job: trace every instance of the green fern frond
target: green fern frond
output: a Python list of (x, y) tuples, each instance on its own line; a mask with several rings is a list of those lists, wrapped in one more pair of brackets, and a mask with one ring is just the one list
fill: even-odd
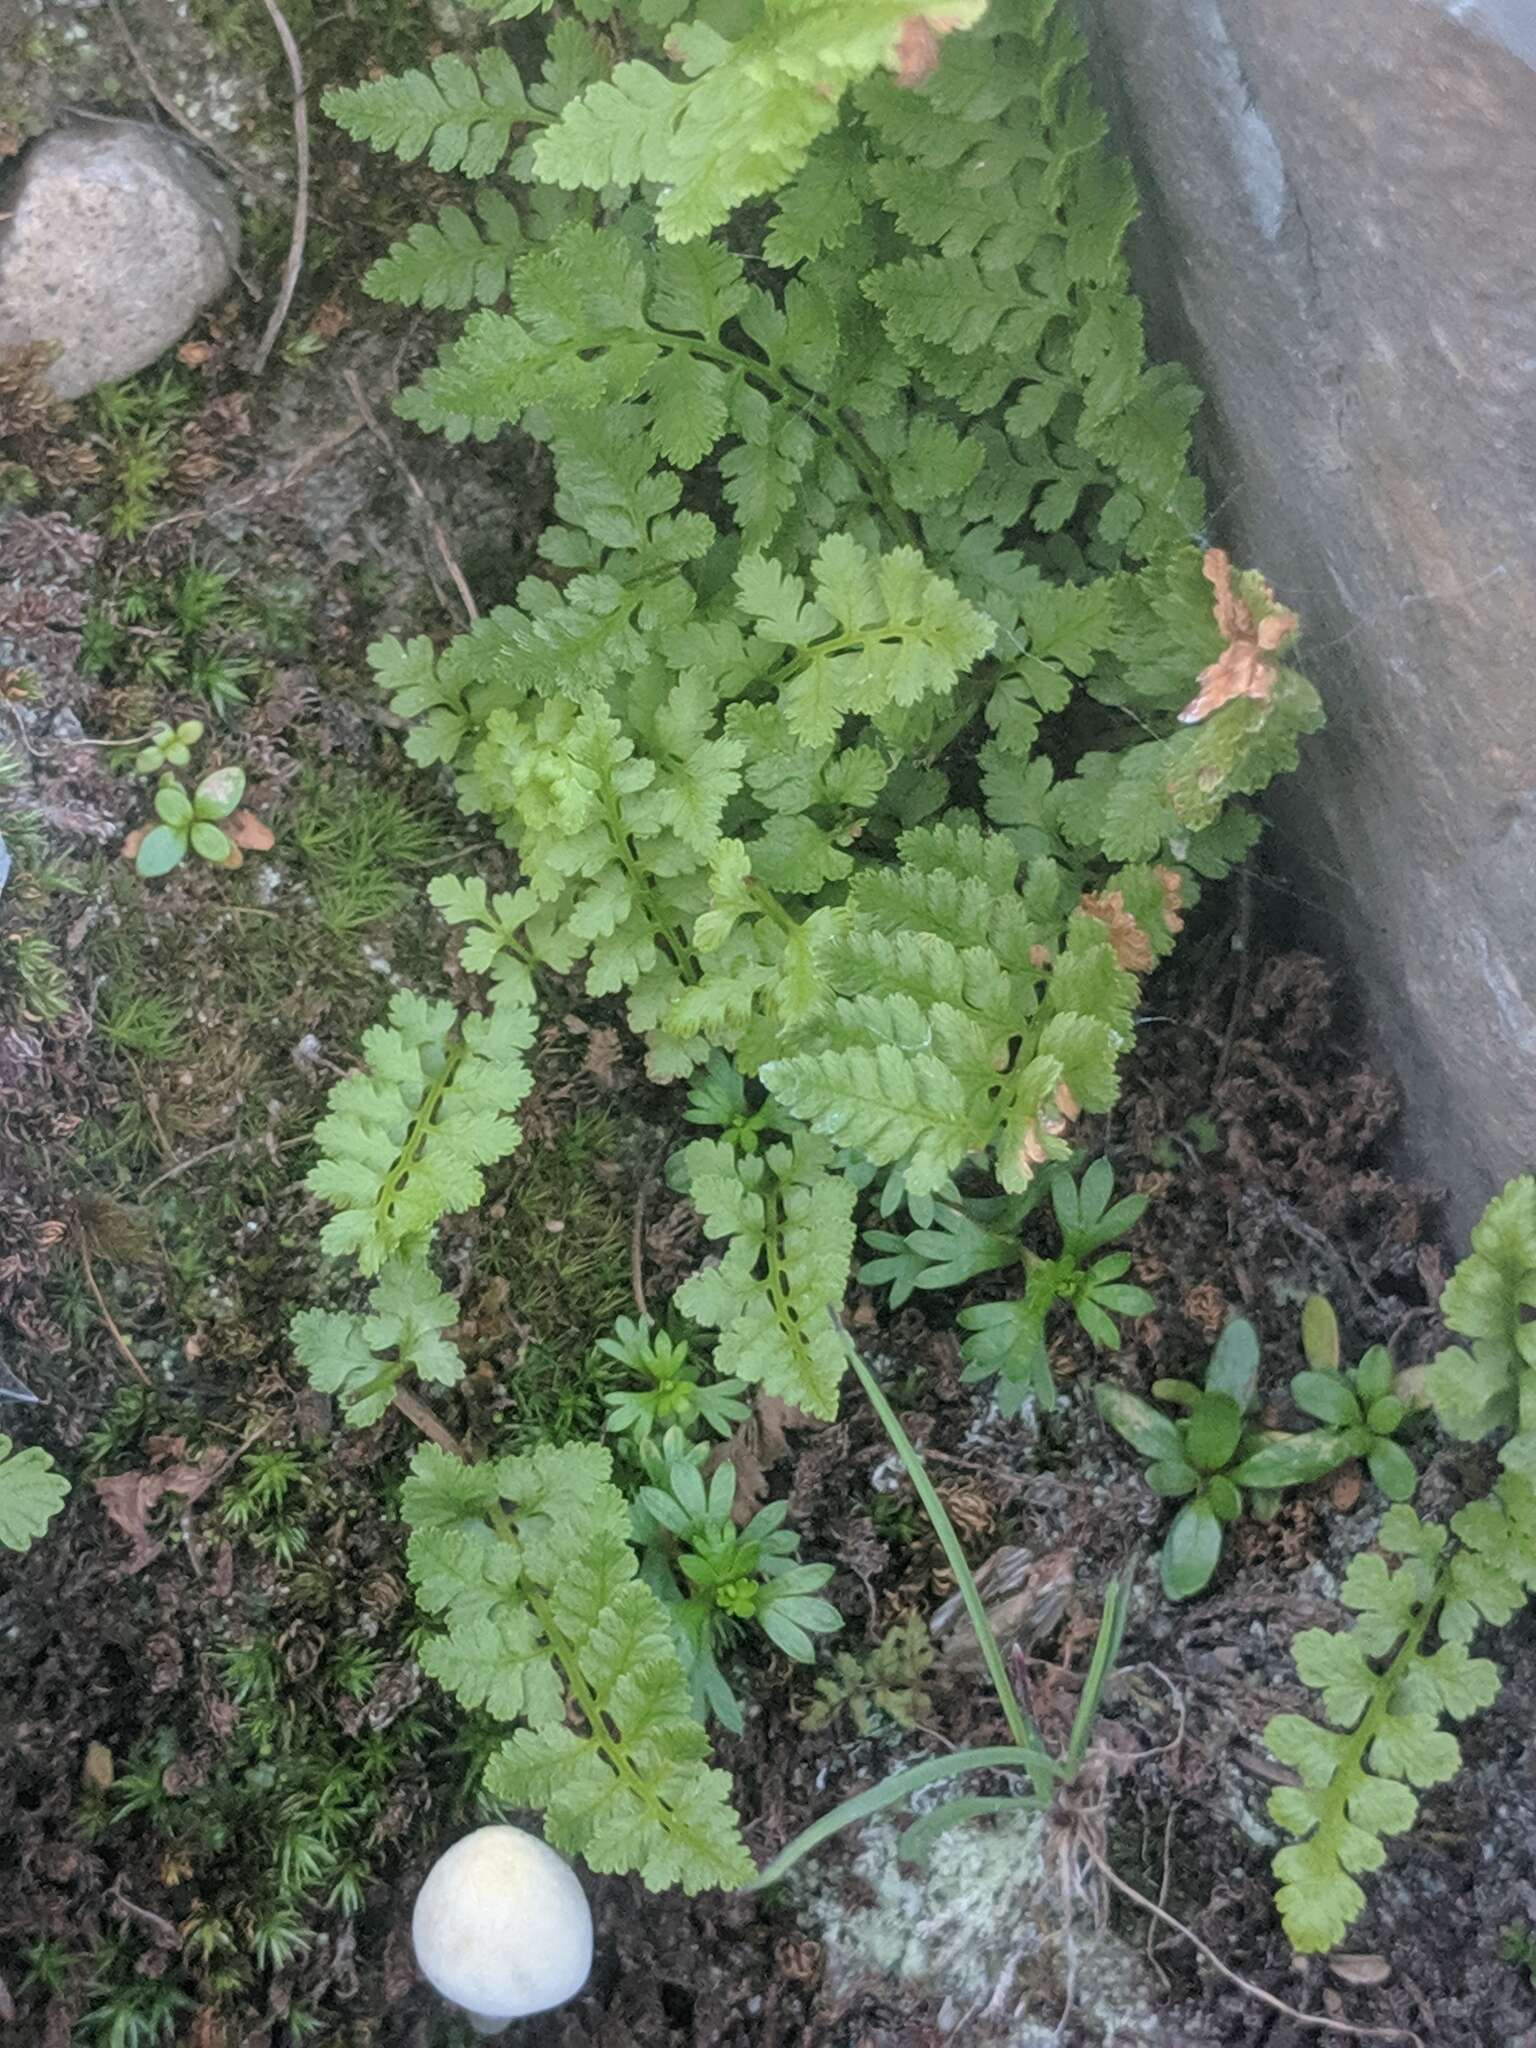
[(332, 1255), (352, 1254), (366, 1274), (379, 1273), (388, 1260), (419, 1253), (441, 1214), (473, 1208), (483, 1192), (481, 1169), (514, 1149), (520, 1134), (513, 1115), (532, 1083), (522, 1056), (535, 1034), (532, 1013), (511, 999), (496, 1004), (488, 1014), (458, 1015), (451, 1005), (402, 992), (390, 1002), (390, 1023), (364, 1033), (367, 1070), (336, 1083), (315, 1136), (322, 1155), (305, 1184), (337, 1211), (321, 1232), (322, 1247)]
[(356, 140), (410, 162), (425, 154), (432, 169), (440, 172), (457, 171), (470, 178), (482, 178), (497, 168), (509, 152), (513, 127), (547, 118), (531, 105), (516, 66), (502, 50), (488, 46), (472, 62), (451, 53), (434, 58), (429, 72), (416, 70), (325, 93), (322, 103), (327, 114)]
[(601, 1872), (636, 1871), (651, 1889), (736, 1888), (753, 1872), (729, 1800), (729, 1778), (707, 1765), (708, 1738), (692, 1711), (689, 1686), (663, 1602), (639, 1578), (628, 1504), (611, 1481), (611, 1456), (599, 1445), (543, 1446), (526, 1457), (466, 1467), (430, 1444), (417, 1451), (401, 1502), (411, 1533), (407, 1559), (419, 1600), (445, 1627), (421, 1649), (422, 1668), (468, 1705), (521, 1724), (494, 1754), (484, 1775), (487, 1794), (513, 1807), (541, 1809), (549, 1842)]
[(852, 1184), (830, 1170), (831, 1150), (819, 1141), (802, 1135), (749, 1156), (722, 1140), (700, 1139), (686, 1147), (680, 1158), (688, 1191), (710, 1237), (729, 1240), (719, 1261), (696, 1274), (678, 1291), (677, 1304), (692, 1320), (718, 1332), (715, 1357), (719, 1372), (762, 1386), (765, 1391), (826, 1420), (835, 1417), (847, 1358), (830, 1313), (840, 1310), (848, 1279), (854, 1239)]

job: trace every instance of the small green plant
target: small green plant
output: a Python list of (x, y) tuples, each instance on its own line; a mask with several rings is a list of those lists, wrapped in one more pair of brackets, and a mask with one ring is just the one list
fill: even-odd
[(0, 740), (0, 993), (24, 1015), (40, 1023), (52, 1023), (67, 1012), (71, 1003), (70, 979), (52, 937), (42, 927), (50, 896), (79, 887), (69, 870), (53, 859), (43, 816), (22, 794), (26, 777), (23, 759), (9, 743)]
[(813, 1732), (829, 1728), (846, 1712), (857, 1735), (865, 1738), (894, 1730), (913, 1730), (931, 1718), (935, 1704), (926, 1689), (938, 1653), (923, 1616), (914, 1612), (897, 1623), (863, 1656), (841, 1650), (831, 1659), (831, 1668), (816, 1677), (814, 1698), (800, 1716), (801, 1726)]
[[(163, 775), (155, 794), (154, 808), (160, 822), (135, 835), (134, 862), (137, 872), (146, 878), (157, 878), (177, 868), (191, 851), (210, 865), (225, 867), (239, 866), (242, 856), (239, 848), (250, 840), (238, 823), (226, 832), (221, 824), (235, 812), (245, 788), (245, 772), (240, 766), (227, 766), (204, 775), (190, 795), (172, 775)], [(264, 826), (258, 832), (271, 844)]]
[(1187, 1411), (1177, 1419), (1125, 1389), (1102, 1383), (1093, 1390), (1101, 1417), (1148, 1462), (1146, 1479), (1157, 1494), (1184, 1501), (1165, 1538), (1161, 1554), (1161, 1576), (1164, 1593), (1173, 1600), (1186, 1599), (1206, 1587), (1220, 1559), (1225, 1527), (1241, 1515), (1244, 1503), (1238, 1476), (1250, 1436), (1249, 1422), (1256, 1398), (1260, 1346), (1251, 1324), (1241, 1318), (1228, 1324), (1211, 1355), (1202, 1388), (1186, 1381), (1158, 1381), (1153, 1393)]
[(1330, 1305), (1320, 1296), (1310, 1297), (1302, 1321), (1303, 1347), (1309, 1366), (1290, 1381), (1291, 1396), (1299, 1409), (1324, 1424), (1324, 1429), (1288, 1436), (1277, 1434), (1248, 1455), (1234, 1476), (1241, 1485), (1271, 1490), (1316, 1480), (1356, 1458), (1363, 1460), (1375, 1485), (1392, 1502), (1406, 1501), (1414, 1494), (1418, 1475), (1410, 1455), (1394, 1438), (1410, 1411), (1397, 1390), (1397, 1377), (1388, 1351), (1382, 1345), (1370, 1348), (1354, 1368), (1341, 1369), (1338, 1325)]
[[(1150, 1293), (1123, 1280), (1131, 1262), (1126, 1252), (1094, 1256), (1133, 1227), (1146, 1207), (1145, 1196), (1129, 1196), (1111, 1205), (1114, 1169), (1102, 1158), (1088, 1167), (1077, 1184), (1064, 1166), (1042, 1170), (1022, 1195), (964, 1201), (949, 1186), (931, 1204), (932, 1223), (901, 1236), (883, 1230), (867, 1233), (866, 1241), (884, 1255), (861, 1266), (858, 1277), (867, 1284), (889, 1284), (893, 1305), (900, 1305), (916, 1289), (951, 1288), (991, 1271), (1022, 1264), (1027, 1277), (1022, 1298), (976, 1304), (960, 1312), (959, 1325), (971, 1333), (962, 1346), (968, 1383), (998, 1378), (997, 1399), (1004, 1414), (1015, 1414), (1031, 1396), (1048, 1412), (1057, 1400), (1046, 1344), (1047, 1324), (1057, 1305), (1068, 1307), (1097, 1347), (1116, 1350), (1122, 1341), (1115, 1317), (1146, 1315), (1156, 1306)], [(1021, 1244), (1018, 1231), (1048, 1191), (1061, 1235), (1061, 1253), (1049, 1258)]]
[(719, 1666), (719, 1655), (751, 1624), (796, 1663), (815, 1661), (814, 1636), (836, 1632), (843, 1624), (837, 1608), (820, 1594), (835, 1573), (832, 1564), (799, 1562), (799, 1534), (784, 1527), (788, 1504), (770, 1501), (739, 1529), (733, 1519), (738, 1476), (732, 1464), (722, 1461), (707, 1482), (695, 1462), (666, 1440), (648, 1463), (654, 1480), (636, 1491), (637, 1533), (646, 1546), (642, 1574), (667, 1605), (684, 1648), (696, 1710), (702, 1720), (712, 1714), (736, 1734), (744, 1727), (740, 1707)]
[(434, 823), (391, 788), (373, 782), (347, 780), (331, 784), (313, 782), (306, 787), (294, 816), (293, 835), (320, 920), (335, 936), (349, 936), (398, 912), (411, 898), (415, 875), (443, 855), (443, 838)]
[(1441, 1351), (1427, 1373), (1431, 1402), (1447, 1432), (1467, 1442), (1500, 1433), (1502, 1473), (1490, 1490), (1441, 1523), (1422, 1521), (1409, 1505), (1391, 1506), (1383, 1520), (1376, 1550), (1353, 1559), (1340, 1596), (1356, 1618), (1349, 1630), (1303, 1630), (1292, 1646), (1298, 1675), (1320, 1695), (1320, 1719), (1280, 1714), (1264, 1730), (1270, 1751), (1299, 1778), (1271, 1794), (1270, 1815), (1294, 1839), (1275, 1857), (1279, 1908), (1291, 1945), (1303, 1952), (1327, 1951), (1338, 1943), (1366, 1904), (1358, 1878), (1385, 1863), (1384, 1838), (1411, 1830), (1418, 1812), (1417, 1791), (1449, 1781), (1461, 1767), (1459, 1744), (1443, 1721), (1462, 1721), (1493, 1702), (1501, 1684), (1493, 1662), (1468, 1654), (1479, 1626), (1506, 1626), (1536, 1588), (1536, 1217), (1536, 1179), (1524, 1176), (1492, 1200), (1472, 1235), (1472, 1249), (1442, 1293), (1440, 1308), (1448, 1327), (1473, 1341)]
[(180, 722), (174, 727), (163, 721), (152, 726), (146, 743), (135, 757), (133, 765), (137, 774), (155, 774), (165, 768), (180, 769), (190, 765), (191, 751), (203, 738), (206, 730), (202, 720), (193, 719)]
[(164, 578), (127, 573), (91, 604), (82, 636), (82, 669), (118, 687), (147, 684), (204, 697), (216, 715), (249, 701), (246, 685), (261, 671), (254, 649), (268, 645), (271, 638), (260, 612), (235, 585), (229, 573), (195, 562)]
[(701, 1425), (723, 1439), (750, 1411), (739, 1398), (745, 1384), (741, 1380), (704, 1378), (704, 1365), (694, 1357), (689, 1343), (630, 1319), (619, 1317), (612, 1336), (599, 1340), (597, 1349), (649, 1384), (641, 1388), (609, 1392), (602, 1397), (609, 1412), (606, 1429), (629, 1434), (638, 1446), (647, 1443), (654, 1432), (663, 1435), (676, 1428), (688, 1440)]
[(13, 1551), (24, 1552), (45, 1533), (49, 1522), (60, 1511), (69, 1493), (68, 1483), (57, 1470), (49, 1454), (36, 1446), (15, 1451), (10, 1437), (0, 1433), (0, 1544)]
[(1536, 1990), (1536, 1931), (1529, 1922), (1514, 1921), (1506, 1924), (1500, 1931), (1499, 1955), (1503, 1960), (1525, 1970), (1532, 1988)]
[(89, 398), (112, 500), (107, 529), (114, 539), (133, 540), (140, 536), (160, 511), (161, 496), (174, 460), (174, 430), (190, 408), (193, 396), (188, 380), (176, 369), (167, 369), (157, 379), (149, 376), (99, 386)]

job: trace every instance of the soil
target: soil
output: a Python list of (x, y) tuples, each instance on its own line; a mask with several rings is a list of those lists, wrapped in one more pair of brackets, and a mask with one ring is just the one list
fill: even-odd
[[(414, 1444), (400, 1417), (352, 1433), (301, 1383), (283, 1329), (315, 1292), (317, 1208), (302, 1188), (306, 1131), (393, 984), (452, 991), (455, 971), (419, 885), (473, 842), (439, 785), (409, 769), (362, 657), (380, 630), (444, 631), (460, 621), (444, 549), (489, 604), (525, 567), (548, 485), (537, 450), (447, 451), (359, 417), (351, 373), (382, 415), (400, 344), (353, 289), (368, 247), (301, 297), (294, 328), (316, 345), (252, 384), (241, 365), (258, 313), (231, 299), (190, 336), (162, 503), (133, 540), (105, 538), (111, 491), (79, 467), (103, 436), (90, 413), (28, 426), (15, 450), (46, 482), (43, 502), (0, 519), (0, 689), (73, 889), (39, 913), (68, 977), (68, 1004), (52, 1022), (0, 1008), (0, 1362), (41, 1405), (0, 1402), (0, 1422), (53, 1450), (74, 1484), (69, 1506), (27, 1558), (0, 1567), (0, 2016), (25, 2048), (445, 2043), (459, 2037), (414, 1975), (407, 1933), (412, 1892), (440, 1845), (477, 1816), (471, 1785), (490, 1730), (453, 1710), (415, 1668), (392, 1489)], [(1392, 1168), (1393, 1087), (1360, 1050), (1344, 984), (1270, 935), (1281, 878), (1258, 871), (1208, 903), (1182, 951), (1152, 982), (1120, 1109), (1085, 1139), (1152, 1200), (1128, 1247), (1159, 1307), (1107, 1361), (1077, 1332), (1054, 1337), (1059, 1411), (1005, 1421), (961, 1381), (951, 1296), (894, 1313), (855, 1289), (849, 1321), (921, 1446), (974, 1562), (1022, 1549), (1039, 1579), (1011, 1648), (1034, 1714), (1058, 1744), (1070, 1725), (1106, 1583), (1137, 1559), (1133, 1615), (1098, 1741), (1096, 1827), (1110, 1865), (1272, 1999), (1387, 2037), (1472, 2047), (1536, 2042), (1536, 1994), (1501, 1930), (1536, 1924), (1536, 1815), (1527, 1702), (1536, 1694), (1536, 1627), (1518, 1618), (1496, 1646), (1505, 1690), (1461, 1735), (1467, 1765), (1372, 1881), (1352, 1960), (1296, 1962), (1273, 1915), (1265, 1719), (1303, 1703), (1287, 1649), (1298, 1628), (1338, 1618), (1338, 1580), (1377, 1525), (1372, 1493), (1335, 1478), (1242, 1527), (1209, 1593), (1172, 1609), (1155, 1581), (1163, 1507), (1093, 1415), (1094, 1374), (1137, 1389), (1197, 1370), (1226, 1318), (1245, 1314), (1263, 1338), (1263, 1400), (1280, 1414), (1304, 1297), (1326, 1292), (1354, 1352), (1376, 1341), (1419, 1363), (1445, 1339), (1434, 1308), (1448, 1265), (1430, 1192)], [(1091, 1880), (1071, 1900), (1042, 1878), (1031, 1951), (985, 2013), (963, 2008), (945, 1982), (875, 1975), (851, 1930), (873, 1895), (849, 1836), (776, 1897), (651, 1897), (626, 1880), (591, 1880), (599, 1962), (582, 1998), (515, 2036), (543, 2048), (918, 2048), (947, 2039), (1111, 2043), (1295, 2043), (1320, 2037), (1226, 1982), (1179, 1937)], [(592, 1427), (601, 1387), (578, 1363), (594, 1329), (670, 1292), (702, 1247), (657, 1168), (684, 1130), (611, 1013), (571, 992), (541, 1039), (526, 1150), (447, 1240), (473, 1373), (443, 1415), (474, 1443), (505, 1448), (543, 1428)], [(212, 744), (250, 770), (249, 800), (278, 841), (236, 876), (186, 869), (148, 886), (115, 855), (144, 787), (79, 742), (199, 709), (184, 688), (78, 663), (86, 619), (136, 576), (164, 584), (191, 562), (218, 565), (248, 601), (227, 636), (254, 674)], [(926, 1623), (954, 1588), (874, 1418), (851, 1396), (838, 1424), (760, 1430), (764, 1486), (790, 1498), (806, 1556), (835, 1560), (844, 1650), (863, 1655), (913, 1615)], [(912, 1725), (807, 1725), (813, 1676), (777, 1657), (747, 1660), (747, 1732), (718, 1744), (760, 1860), (839, 1799), (935, 1747), (998, 1738), (996, 1709), (962, 1657), (939, 1656)], [(399, 885), (359, 904), (325, 825), (383, 830)], [(1131, 2019), (1070, 1958), (1096, 1920), (1137, 1986)], [(1453, 1446), (1429, 1463), (1418, 1504), (1443, 1513), (1480, 1483), (1481, 1460)], [(257, 1473), (288, 1452), (286, 1492), (252, 1500)], [(318, 1831), (328, 1862), (313, 1890), (296, 1864)]]

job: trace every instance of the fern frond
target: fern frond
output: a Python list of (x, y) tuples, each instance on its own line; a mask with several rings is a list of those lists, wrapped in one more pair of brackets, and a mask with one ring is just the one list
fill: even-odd
[(679, 83), (646, 62), (625, 62), (575, 100), (535, 149), (537, 176), (566, 189), (650, 184), (662, 188), (657, 210), (657, 230), (664, 241), (687, 241), (710, 233), (742, 202), (786, 183), (838, 117), (838, 102), (846, 87), (881, 67), (896, 69), (902, 35), (926, 32), (931, 39), (977, 20), (985, 0), (958, 0), (944, 7), (913, 9), (909, 0), (808, 0), (791, 11), (781, 11), (733, 43), (701, 22), (673, 28), (668, 45), (688, 75)]
[(438, 172), (458, 171), (470, 178), (486, 177), (506, 158), (514, 126), (546, 118), (531, 105), (516, 66), (504, 52), (493, 46), (480, 51), (473, 62), (450, 53), (434, 58), (429, 72), (416, 70), (325, 93), (322, 103), (327, 114), (356, 140), (410, 162), (425, 154), (432, 168)]
[(513, 1807), (541, 1809), (550, 1843), (600, 1871), (636, 1871), (651, 1889), (738, 1887), (751, 1873), (723, 1773), (707, 1766), (708, 1738), (692, 1712), (689, 1685), (663, 1604), (639, 1578), (628, 1504), (611, 1481), (610, 1453), (597, 1445), (543, 1446), (526, 1456), (468, 1468), (430, 1444), (417, 1451), (401, 1505), (410, 1530), (409, 1569), (424, 1605), (443, 1618), (444, 1631), (422, 1647), (422, 1667), (464, 1702), (520, 1725), (493, 1755), (485, 1773), (485, 1791)]
[(475, 209), (480, 225), (460, 207), (443, 207), (435, 224), (418, 223), (366, 272), (362, 288), (374, 299), (413, 306), (462, 310), (472, 304), (491, 305), (505, 293), (509, 267), (525, 246), (520, 217), (511, 202), (487, 185), (476, 194)]
[(349, 1314), (307, 1309), (294, 1318), (291, 1329), (295, 1352), (316, 1390), (339, 1398), (347, 1423), (358, 1428), (376, 1421), (390, 1403), (398, 1381), (407, 1371), (433, 1383), (452, 1386), (463, 1377), (463, 1364), (455, 1346), (441, 1334), (458, 1320), (457, 1302), (442, 1290), (423, 1256), (393, 1259), (381, 1269), (370, 1293), (367, 1314)]
[(715, 1366), (825, 1420), (834, 1418), (847, 1359), (831, 1315), (840, 1309), (847, 1285), (854, 1240), (852, 1185), (830, 1170), (831, 1148), (802, 1135), (755, 1155), (742, 1154), (724, 1140), (698, 1139), (680, 1155), (688, 1191), (710, 1237), (729, 1240), (720, 1261), (692, 1276), (677, 1293), (678, 1306), (699, 1324), (718, 1331)]
[(513, 1150), (520, 1136), (514, 1115), (532, 1082), (522, 1055), (533, 1039), (532, 1013), (509, 998), (485, 1013), (460, 1017), (451, 1005), (401, 992), (391, 1001), (389, 1026), (374, 1026), (363, 1036), (368, 1069), (335, 1084), (315, 1136), (322, 1155), (305, 1184), (337, 1211), (321, 1232), (322, 1247), (332, 1255), (353, 1254), (366, 1274), (378, 1273), (390, 1259), (419, 1253), (441, 1215), (472, 1208), (483, 1194), (482, 1168)]

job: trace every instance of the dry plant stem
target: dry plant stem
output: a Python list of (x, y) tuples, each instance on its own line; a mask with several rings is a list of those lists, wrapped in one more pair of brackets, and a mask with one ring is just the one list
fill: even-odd
[(166, 115), (183, 130), (201, 149), (214, 158), (242, 183), (248, 182), (242, 171), (214, 140), (197, 127), (163, 90), (128, 26), (117, 0), (107, 0), (108, 10), (133, 64), (150, 95)]
[(264, 0), (288, 64), (294, 88), (293, 122), (295, 147), (296, 194), (290, 243), (277, 300), (253, 360), (252, 375), (259, 375), (263, 371), (287, 316), (302, 268), (309, 211), (310, 148), (304, 76), (301, 56), (289, 25), (276, 0)]
[(75, 1232), (77, 1252), (81, 1262), (83, 1276), (105, 1324), (118, 1350), (141, 1383), (147, 1386), (151, 1383), (147, 1372), (135, 1355), (113, 1317), (95, 1278), (88, 1248), (82, 1231)]
[[(255, 1146), (259, 1140), (238, 1137), (220, 1143), (188, 1159), (172, 1164), (137, 1192), (137, 1200), (142, 1203), (152, 1193), (161, 1187), (209, 1160), (223, 1155), (247, 1145)], [(313, 1143), (312, 1137), (306, 1136), (282, 1141), (274, 1148), (277, 1153)]]
[(472, 1462), (469, 1454), (463, 1445), (416, 1395), (403, 1387), (397, 1386), (392, 1394), (392, 1405), (422, 1434), (449, 1454), (466, 1463)]
[(1146, 1897), (1117, 1874), (1094, 1845), (1080, 1841), (1079, 1847), (1105, 1881), (1144, 1912), (1154, 1916), (1190, 1943), (1225, 1978), (1245, 1994), (1299, 2025), (1355, 2038), (1407, 2042), (1414, 2048), (1425, 2048), (1421, 2037), (1410, 2029), (1390, 2026), (1378, 2027), (1352, 2023), (1301, 2011), (1239, 1975), (1190, 1929), (1159, 1904)]
[(433, 512), (424, 490), (379, 422), (354, 371), (344, 371), (344, 379), (367, 429), (380, 444), (408, 487), (427, 526), (441, 561), (453, 584), (470, 626), (478, 621), (479, 613), (463, 572), (450, 549), (443, 528)]

